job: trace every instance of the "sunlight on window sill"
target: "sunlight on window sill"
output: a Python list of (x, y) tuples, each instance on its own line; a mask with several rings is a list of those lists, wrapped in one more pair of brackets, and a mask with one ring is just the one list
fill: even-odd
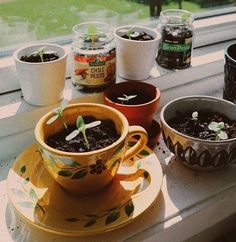
[(224, 51), (222, 50), (220, 51), (219, 51), (212, 53), (203, 55), (196, 57), (193, 58), (191, 66), (193, 67), (206, 64), (220, 60), (224, 58)]
[(23, 102), (15, 102), (17, 103), (10, 104), (0, 107), (0, 115), (1, 119), (2, 119), (12, 116), (16, 115), (22, 103)]

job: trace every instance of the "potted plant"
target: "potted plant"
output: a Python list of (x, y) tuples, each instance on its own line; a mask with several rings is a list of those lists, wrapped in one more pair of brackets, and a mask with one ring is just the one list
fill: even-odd
[(142, 80), (146, 79), (150, 76), (150, 72), (154, 64), (160, 38), (160, 34), (157, 32), (149, 28), (138, 26), (123, 26), (115, 29), (115, 37), (117, 53), (117, 71), (122, 78), (133, 80)]
[(13, 55), (15, 62), (17, 74), (25, 101), (33, 105), (41, 106), (53, 104), (59, 102), (62, 98), (63, 91), (65, 83), (66, 71), (66, 67), (67, 55), (63, 47), (55, 44), (50, 44), (46, 43), (44, 44), (34, 44), (25, 46), (15, 51)]
[(224, 167), (229, 164), (236, 162), (236, 106), (229, 102), (219, 98), (207, 96), (194, 96), (182, 97), (174, 100), (165, 105), (162, 110), (160, 115), (163, 137), (166, 144), (170, 151), (176, 155), (182, 163), (192, 169), (202, 171), (206, 171), (218, 169)]
[(152, 85), (148, 83), (135, 81), (129, 81), (127, 82), (121, 82), (113, 85), (107, 88), (104, 93), (104, 100), (105, 104), (114, 108), (118, 110), (124, 114), (128, 120), (130, 125), (139, 125), (143, 127), (148, 132), (149, 136), (149, 142), (148, 144), (150, 148), (153, 148), (156, 144), (160, 134), (160, 129), (159, 125), (153, 118), (154, 114), (158, 109), (160, 105), (160, 93), (159, 89)]
[(72, 82), (75, 87), (78, 86), (88, 89), (103, 89), (110, 84), (115, 82), (116, 74), (116, 50), (114, 41), (114, 37), (110, 29), (110, 25), (105, 23), (99, 22), (88, 22), (84, 23), (78, 24), (73, 27), (73, 41), (72, 45), (73, 55), (73, 67)]
[[(79, 194), (87, 194), (97, 192), (108, 184), (114, 177), (122, 161), (134, 156), (136, 153), (140, 152), (147, 142), (147, 136), (146, 132), (142, 127), (134, 126), (129, 126), (126, 118), (121, 113), (114, 109), (105, 105), (88, 103), (81, 103), (79, 104), (72, 104), (67, 106), (64, 104), (43, 116), (38, 122), (35, 129), (35, 135), (43, 160), (45, 166), (54, 179), (64, 188), (68, 191)], [(139, 141), (130, 149), (126, 150), (127, 139), (134, 135), (140, 135)]]

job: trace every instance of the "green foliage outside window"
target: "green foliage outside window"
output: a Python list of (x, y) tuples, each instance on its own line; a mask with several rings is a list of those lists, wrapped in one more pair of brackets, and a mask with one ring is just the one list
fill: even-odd
[[(72, 33), (72, 27), (84, 20), (78, 14), (93, 9), (93, 11), (99, 10), (101, 14), (104, 9), (114, 11), (119, 14), (119, 25), (132, 24), (136, 24), (141, 19), (148, 19), (150, 15), (148, 0), (89, 0), (91, 1), (83, 0), (39, 0), (2, 0), (0, 3), (0, 49), (4, 44), (4, 37), (6, 40), (6, 45), (15, 39), (15, 35), (9, 34), (9, 29), (3, 29), (7, 21), (3, 19), (10, 16), (17, 16), (24, 17), (30, 23), (34, 24), (37, 30), (36, 35), (36, 39), (45, 39), (58, 36), (68, 35)], [(176, 0), (163, 0), (163, 4), (162, 9), (179, 8), (180, 1), (182, 8), (194, 12), (202, 11), (207, 7), (212, 7), (222, 5), (235, 3), (235, 0), (186, 0), (182, 1)], [(22, 41), (23, 36), (22, 31), (16, 28), (18, 32), (21, 34), (19, 41), (16, 39), (16, 43)], [(123, 21), (125, 15), (126, 20)]]

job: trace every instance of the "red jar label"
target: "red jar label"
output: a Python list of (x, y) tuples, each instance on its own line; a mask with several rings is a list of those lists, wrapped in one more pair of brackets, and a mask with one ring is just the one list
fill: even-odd
[(75, 53), (74, 56), (74, 67), (73, 80), (74, 84), (79, 84), (85, 86), (98, 86), (102, 85), (107, 84), (114, 81), (116, 76), (116, 53), (115, 48), (106, 53), (92, 54), (85, 54)]

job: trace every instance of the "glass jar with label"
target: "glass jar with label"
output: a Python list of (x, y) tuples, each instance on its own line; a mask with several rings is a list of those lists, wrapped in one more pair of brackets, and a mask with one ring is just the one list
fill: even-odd
[(157, 59), (158, 64), (161, 66), (172, 69), (180, 69), (185, 68), (190, 66), (191, 62), (191, 58), (193, 43), (193, 34), (194, 32), (192, 22), (193, 24), (193, 15), (189, 11), (183, 10), (166, 10), (161, 12), (160, 17), (160, 22), (158, 28), (162, 36), (160, 41)]
[(73, 41), (72, 46), (74, 62), (73, 69), (72, 78), (72, 82), (74, 86), (80, 86), (91, 89), (99, 89), (107, 86), (115, 82), (116, 76), (116, 52), (113, 34), (109, 25), (105, 23), (97, 22), (87, 22), (73, 26)]

